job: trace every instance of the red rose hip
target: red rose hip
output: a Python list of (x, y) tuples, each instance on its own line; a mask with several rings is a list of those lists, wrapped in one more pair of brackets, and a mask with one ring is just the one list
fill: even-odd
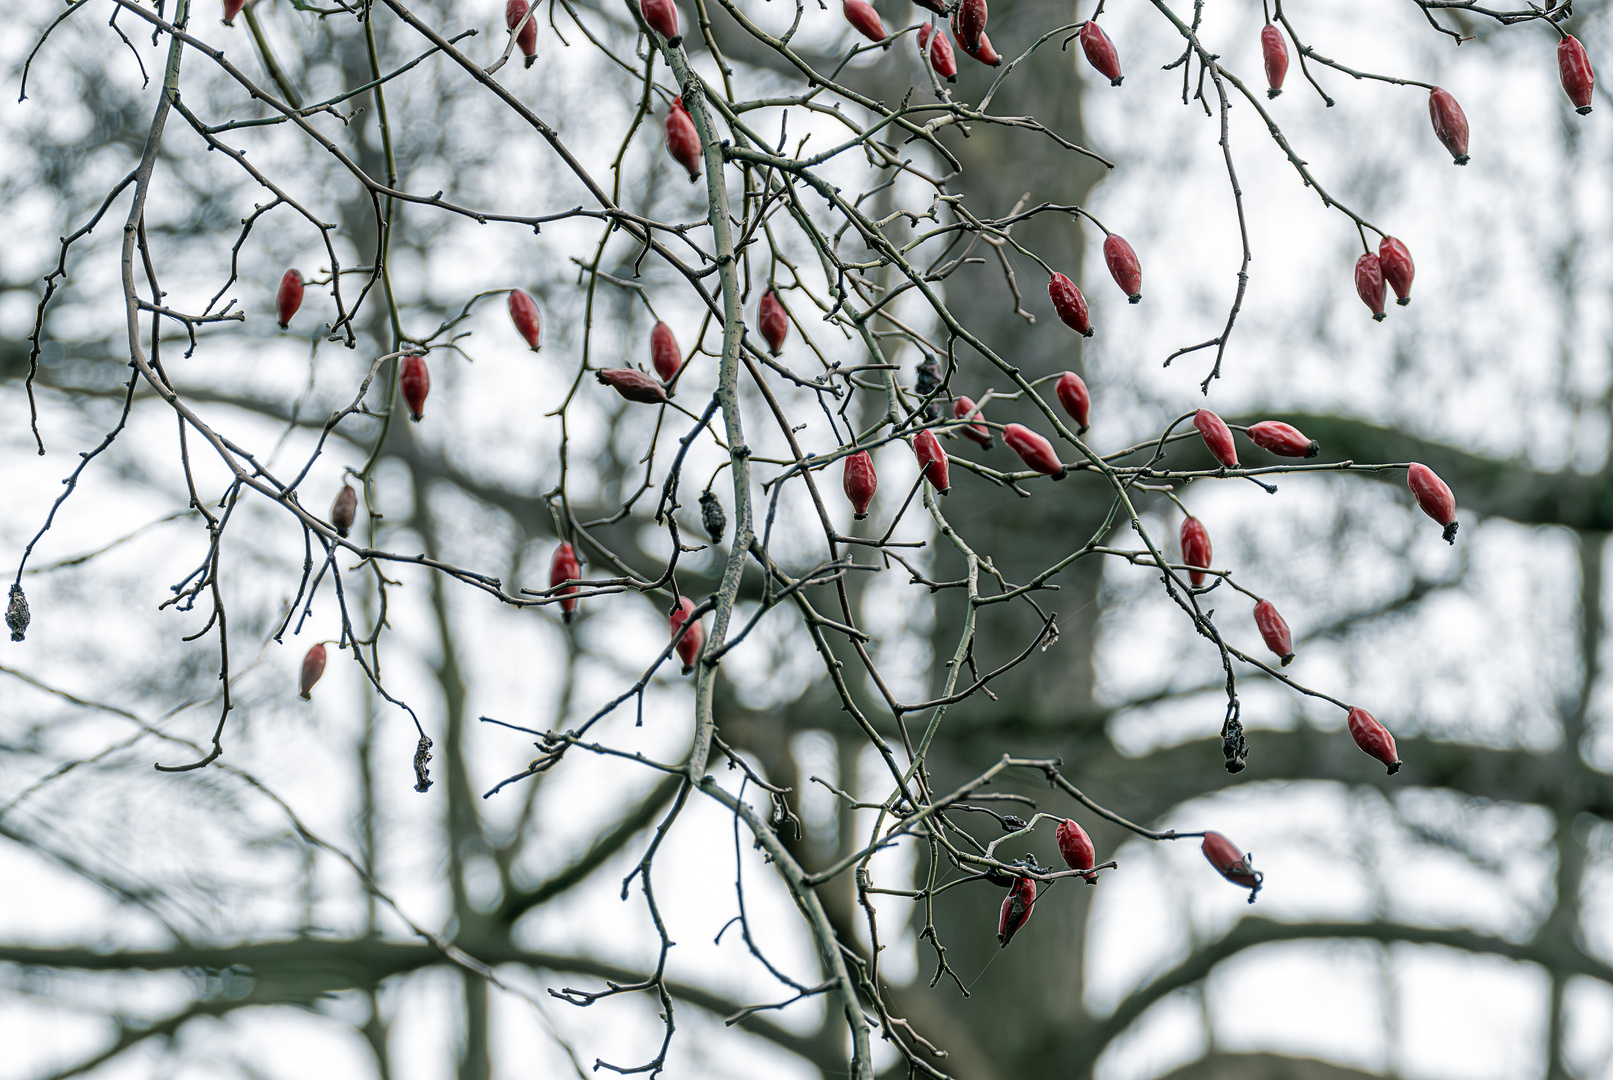
[(513, 324), (531, 351), (538, 352), (542, 345), (542, 322), (539, 310), (534, 300), (524, 290), (512, 289), (508, 296), (508, 309)]
[(1195, 415), (1193, 422), (1210, 452), (1223, 467), (1234, 468), (1238, 466), (1238, 462), (1235, 444), (1230, 430), (1222, 418), (1210, 410), (1200, 408)]
[(876, 9), (866, 0), (843, 0), (843, 14), (847, 22), (860, 33), (871, 40), (877, 42), (883, 41), (888, 35)]
[(777, 297), (774, 290), (770, 289), (762, 295), (758, 308), (758, 327), (772, 355), (779, 355), (785, 342), (789, 326), (788, 315), (782, 303)]
[(682, 360), (681, 352), (672, 330), (667, 324), (658, 321), (652, 331), (650, 339), (650, 346), (652, 365), (656, 373), (663, 382), (671, 382), (681, 366)]
[(1458, 528), (1455, 516), (1455, 500), (1450, 488), (1429, 468), (1419, 463), (1413, 463), (1408, 468), (1407, 483), (1421, 509), (1431, 518), (1444, 527), (1444, 539), (1453, 545)]
[(291, 319), (299, 309), (303, 301), (305, 290), (305, 283), (299, 271), (295, 269), (290, 269), (285, 272), (278, 287), (276, 300), (277, 306), (278, 324), (281, 329), (287, 329)]
[(1037, 890), (1036, 882), (1029, 878), (1016, 878), (1000, 909), (998, 936), (1000, 948), (1004, 948), (1029, 919), (1035, 902)]
[[(987, 449), (993, 448), (995, 441), (990, 429), (984, 423), (969, 423), (958, 430), (965, 437)], [(958, 396), (953, 407), (954, 418), (977, 420), (981, 415), (975, 402), (967, 396)]]
[(1591, 103), (1595, 79), (1587, 52), (1581, 42), (1571, 35), (1564, 35), (1557, 47), (1557, 56), (1561, 81), (1564, 89), (1581, 115), (1588, 114), (1592, 109)]
[(691, 183), (700, 179), (701, 147), (698, 131), (680, 96), (675, 97), (664, 123), (667, 152), (688, 174)]
[(1405, 306), (1410, 304), (1410, 294), (1415, 268), (1408, 248), (1400, 240), (1386, 235), (1379, 243), (1378, 260), (1383, 278), (1396, 295), (1398, 305)]
[(625, 400), (648, 404), (663, 404), (668, 400), (665, 389), (655, 377), (636, 369), (607, 369), (594, 372), (600, 384), (612, 386)]
[(244, 8), (245, 0), (223, 0), (223, 25), (233, 28), (235, 16)]
[(927, 54), (931, 66), (937, 75), (949, 81), (955, 81), (958, 70), (951, 43), (944, 35), (938, 32), (931, 34), (931, 26), (927, 23), (920, 26), (917, 37), (921, 54)]
[(1380, 262), (1377, 256), (1367, 252), (1359, 258), (1355, 266), (1354, 275), (1355, 288), (1362, 302), (1366, 304), (1372, 312), (1374, 321), (1382, 321), (1385, 317), (1385, 281)]
[(1133, 304), (1140, 303), (1142, 278), (1140, 263), (1131, 245), (1119, 235), (1111, 233), (1106, 237), (1103, 248), (1106, 264), (1112, 277)]
[(1291, 425), (1277, 421), (1262, 421), (1248, 427), (1247, 432), (1250, 440), (1263, 449), (1280, 456), (1298, 458), (1316, 457), (1320, 450), (1319, 443), (1310, 439)]
[(1054, 273), (1050, 280), (1048, 288), (1050, 298), (1059, 317), (1067, 326), (1087, 337), (1094, 335), (1086, 299), (1071, 279), (1061, 273)]
[(1193, 588), (1201, 588), (1207, 576), (1203, 571), (1209, 568), (1212, 558), (1212, 549), (1207, 530), (1197, 517), (1188, 516), (1181, 526), (1179, 538), (1183, 562), (1192, 568), (1189, 575)]
[(1037, 472), (1050, 476), (1055, 480), (1062, 480), (1067, 474), (1068, 470), (1060, 461), (1050, 442), (1042, 436), (1020, 424), (1007, 424), (1003, 430), (1004, 443), (1020, 456), (1027, 467)]
[(311, 690), (318, 682), (324, 673), (327, 661), (327, 655), (325, 647), (321, 642), (312, 646), (305, 655), (301, 664), (299, 696), (306, 701), (311, 699)]
[(1264, 68), (1268, 83), (1268, 98), (1273, 99), (1281, 94), (1283, 84), (1289, 64), (1288, 52), (1281, 31), (1274, 25), (1268, 23), (1262, 30), (1261, 39)]
[(859, 520), (866, 519), (868, 508), (877, 490), (878, 480), (870, 452), (864, 450), (847, 456), (844, 463), (843, 476), (843, 489), (853, 508), (855, 518)]
[(423, 356), (416, 354), (411, 354), (401, 357), (399, 383), (412, 421), (419, 422), (423, 419), (423, 407), (430, 390), (430, 376)]
[(1358, 747), (1387, 767), (1388, 774), (1393, 775), (1399, 770), (1402, 764), (1398, 756), (1394, 739), (1387, 729), (1368, 712), (1357, 707), (1350, 707), (1347, 719), (1349, 730)]
[(913, 448), (921, 470), (921, 476), (931, 484), (938, 494), (945, 495), (950, 491), (948, 460), (933, 432), (928, 429), (923, 429), (914, 437)]
[(974, 59), (989, 66), (999, 66), (1001, 62), (1001, 57), (993, 48), (987, 35), (982, 31), (978, 48), (972, 49), (965, 45), (957, 30), (956, 18), (953, 22), (953, 36), (965, 53)]
[(1443, 89), (1436, 87), (1431, 91), (1429, 102), (1430, 117), (1436, 135), (1452, 156), (1455, 164), (1460, 166), (1468, 164), (1469, 129), (1465, 115), (1453, 96)]
[(672, 635), (677, 641), (675, 648), (676, 653), (683, 665), (681, 674), (688, 675), (693, 671), (703, 644), (703, 628), (698, 618), (691, 622), (681, 638), (677, 637), (679, 630), (694, 612), (696, 605), (686, 597), (679, 596), (677, 607), (669, 614), (669, 624)]
[(640, 10), (646, 24), (667, 39), (669, 44), (676, 45), (679, 39), (677, 12), (673, 0), (640, 0)]
[[(1060, 853), (1069, 868), (1077, 870), (1091, 869), (1095, 864), (1095, 848), (1089, 836), (1079, 824), (1071, 819), (1066, 819), (1056, 827), (1055, 836)], [(1098, 875), (1094, 874), (1082, 875), (1089, 884), (1096, 884)]]
[(988, 16), (986, 0), (961, 0), (953, 17), (953, 25), (960, 42), (966, 50), (972, 53), (979, 50), (983, 39)]
[(1090, 20), (1083, 24), (1079, 32), (1079, 36), (1083, 51), (1090, 64), (1110, 81), (1112, 86), (1120, 86), (1123, 78), (1116, 48), (1105, 32), (1095, 21)]
[[(573, 546), (568, 542), (562, 542), (556, 550), (551, 562), (550, 587), (552, 589), (568, 581), (581, 580), (581, 568)], [(578, 587), (574, 585), (561, 590), (560, 595), (569, 598), (560, 600), (563, 621), (570, 623), (578, 603), (577, 599), (571, 597), (578, 592)]]
[(1279, 658), (1282, 666), (1287, 666), (1294, 657), (1290, 630), (1285, 621), (1272, 603), (1262, 599), (1254, 608), (1254, 616), (1257, 626), (1266, 645)]
[(1062, 407), (1079, 425), (1078, 433), (1085, 433), (1089, 429), (1090, 394), (1083, 380), (1073, 372), (1064, 372), (1057, 381), (1055, 387), (1056, 395)]
[(513, 31), (519, 26), (520, 30), (516, 35), (516, 43), (523, 55), (525, 67), (530, 68), (536, 60), (537, 17), (526, 19), (529, 8), (525, 0), (508, 0), (506, 7), (506, 17), (507, 29)]
[(1251, 904), (1262, 883), (1262, 875), (1252, 869), (1248, 856), (1242, 853), (1229, 839), (1214, 831), (1205, 833), (1201, 849), (1209, 862), (1225, 879), (1234, 884), (1251, 890), (1250, 899)]

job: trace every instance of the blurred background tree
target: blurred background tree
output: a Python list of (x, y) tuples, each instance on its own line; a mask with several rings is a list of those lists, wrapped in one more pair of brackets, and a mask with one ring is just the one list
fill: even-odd
[[(1346, 741), (1338, 715), (1247, 677), (1248, 771), (1220, 770), (1221, 665), (1142, 570), (1083, 559), (1057, 578), (1058, 641), (949, 713), (930, 758), (934, 789), (946, 792), (1005, 754), (1056, 758), (1089, 796), (1152, 828), (1219, 826), (1252, 851), (1268, 882), (1253, 910), (1185, 845), (1152, 846), (1087, 815), (1100, 858), (1120, 862), (1094, 889), (1064, 880), (999, 955), (996, 888), (958, 887), (935, 901), (935, 934), (970, 994), (935, 973), (921, 904), (878, 896), (887, 1002), (948, 1056), (930, 1062), (953, 1077), (1613, 1076), (1613, 831), (1602, 564), (1613, 508), (1609, 458), (1609, 143), (1601, 119), (1575, 117), (1554, 83), (1551, 30), (1443, 10), (1436, 17), (1474, 40), (1459, 53), (1413, 5), (1305, 12), (1300, 30), (1326, 56), (1452, 87), (1473, 120), (1475, 162), (1456, 176), (1428, 137), (1419, 93), (1316, 70), (1332, 109), (1295, 72), (1272, 110), (1330, 191), (1408, 240), (1420, 261), (1417, 301), (1376, 326), (1349, 292), (1354, 238), (1300, 186), (1248, 107), (1231, 113), (1256, 261), (1227, 370), (1209, 401), (1227, 417), (1290, 419), (1324, 446), (1324, 461), (1427, 462), (1457, 491), (1464, 534), (1447, 552), (1391, 474), (1282, 477), (1278, 497), (1226, 483), (1181, 495), (1215, 528), (1217, 559), (1280, 604), (1297, 632), (1296, 677), (1372, 708), (1395, 729), (1407, 767), (1391, 778)], [(0, 933), (5, 1075), (546, 1075), (654, 1059), (664, 1034), (654, 993), (574, 1009), (546, 992), (644, 980), (661, 951), (639, 894), (620, 903), (681, 785), (579, 755), (490, 799), (481, 795), (530, 759), (529, 739), (478, 716), (541, 731), (575, 725), (634, 680), (664, 642), (664, 602), (624, 596), (585, 600), (570, 628), (412, 568), (386, 568), (387, 682), (435, 739), (432, 791), (413, 792), (413, 727), (338, 655), (309, 707), (294, 699), (300, 644), (275, 645), (305, 552), (262, 501), (240, 501), (230, 560), (231, 748), (213, 769), (153, 772), (206, 751), (219, 705), (216, 647), (182, 641), (206, 620), (152, 600), (208, 553), (162, 400), (137, 384), (125, 434), (91, 465), (23, 577), (35, 622), (0, 666), (0, 832), (8, 892)], [(1209, 356), (1159, 360), (1220, 330), (1240, 260), (1215, 118), (1177, 106), (1180, 38), (1142, 5), (1105, 16), (1128, 67), (1121, 89), (1049, 48), (995, 102), (1119, 163), (1111, 174), (1033, 133), (986, 125), (946, 134), (974, 212), (1007, 216), (1022, 199), (1087, 206), (1136, 244), (1148, 274), (1145, 305), (1127, 309), (1077, 227), (1031, 218), (1014, 233), (1057, 268), (1084, 266), (1100, 335), (1084, 346), (1057, 326), (1034, 264), (1014, 254), (1027, 320), (987, 244), (945, 286), (952, 312), (1033, 378), (1072, 367), (1092, 385), (1099, 449), (1142, 441), (1197, 403)], [(652, 321), (634, 291), (581, 272), (599, 246), (605, 275), (640, 283), (687, 346), (703, 327), (667, 269), (586, 220), (547, 223), (536, 236), (398, 205), (387, 241), (397, 308), (429, 330), (482, 290), (525, 286), (546, 313), (546, 351), (527, 355), (491, 302), (463, 323), (465, 363), (434, 363), (429, 423), (338, 427), (308, 490), (333, 490), (375, 450), (372, 542), (546, 588), (561, 444), (551, 419), (578, 366), (637, 363)], [(48, 456), (34, 457), (23, 387), (41, 278), (143, 151), (166, 47), (121, 11), (127, 49), (93, 12), (55, 30), (6, 124), (11, 242), (0, 263), (9, 551), (21, 551), (60, 491), (65, 462), (119, 424), (128, 384), (113, 213), (77, 246), (47, 320), (36, 387)], [(163, 144), (149, 227), (176, 309), (198, 309), (238, 261), (243, 325), (163, 340), (162, 357), (184, 398), (285, 465), (306, 459), (324, 423), (395, 339), (386, 305), (361, 308), (351, 352), (305, 324), (274, 332), (272, 291), (282, 268), (324, 258), (315, 228), (271, 212), (230, 251), (263, 191), (179, 124)], [(756, 947), (806, 988), (820, 977), (790, 900), (732, 816), (696, 799), (661, 843), (654, 885), (669, 931), (670, 1075), (846, 1075), (845, 1022), (820, 996), (722, 1024), (750, 1004), (788, 999), (731, 927), (737, 861)], [(811, 777), (876, 803), (889, 791), (800, 626), (775, 617), (726, 658), (716, 705), (720, 735), (801, 814), (780, 839), (809, 873), (858, 851), (873, 820)], [(401, 189), (518, 214), (582, 205), (587, 193), (510, 113), (436, 55), (387, 84), (385, 137), (372, 92), (347, 99), (332, 135), (370, 177), (386, 176), (389, 139)], [(261, 81), (314, 103), (361, 87), (424, 49), (402, 21), (254, 0), (229, 32), (207, 11), (194, 30)], [(625, 8), (541, 8), (540, 63), (499, 77), (604, 166), (645, 89), (581, 40), (581, 25), (629, 56), (636, 30)], [(958, 470), (947, 518), (1011, 580), (1023, 582), (1104, 520), (1108, 491), (1089, 474), (1017, 500)], [(963, 611), (956, 590), (911, 589), (898, 569), (845, 583), (887, 681), (908, 701), (937, 693)], [(592, 400), (567, 413), (568, 490), (577, 519), (610, 519), (645, 481), (643, 411)], [(345, 172), (279, 128), (245, 129), (252, 165), (329, 201), (344, 267), (366, 267), (379, 241), (376, 203)], [(685, 752), (691, 691), (663, 671), (641, 706), (596, 730), (659, 761)], [(619, 181), (646, 217), (700, 222), (706, 208), (651, 135), (632, 144)], [(908, 37), (849, 66), (846, 82), (886, 103), (929, 87)], [(746, 84), (798, 93), (799, 76), (714, 8), (710, 24)], [(592, 532), (629, 565), (659, 568), (671, 548), (643, 504)], [(1233, 69), (1258, 73), (1259, 10), (1208, 10), (1204, 29)], [(1039, 630), (1028, 610), (982, 608), (978, 668), (1011, 660)], [(993, 40), (1011, 57), (1071, 12), (1024, 0), (992, 7)], [(415, 8), (490, 54), (506, 39), (496, 4)], [(816, 890), (840, 940), (869, 955), (855, 879), (844, 873)], [(195, 65), (182, 101), (215, 124), (246, 113), (218, 70)], [(839, 19), (809, 7), (797, 49), (830, 70), (851, 42)], [(887, 521), (917, 473), (905, 448), (885, 449), (874, 522)], [(679, 585), (694, 598), (716, 590), (724, 562), (710, 549), (681, 555)], [(1063, 815), (1077, 808), (1037, 779), (1011, 775), (996, 788)], [(899, 849), (875, 859), (885, 887), (923, 886), (924, 863)], [(943, 544), (910, 556), (931, 581), (955, 580), (962, 564)], [(350, 573), (348, 603), (372, 620), (384, 602), (375, 577)], [(1578, 8), (1569, 27), (1602, 56), (1605, 10)], [(301, 637), (335, 641), (341, 624), (326, 592)], [(878, 688), (856, 676), (850, 692), (893, 742)], [(981, 94), (990, 74), (961, 56), (960, 97)], [(684, 503), (723, 459), (693, 452)], [(968, 370), (952, 388), (979, 398), (1001, 376)], [(782, 438), (755, 432), (755, 452), (788, 457)], [(906, 386), (921, 355), (891, 343)], [(33, 34), (4, 46), (18, 76)], [(998, 403), (992, 419), (1031, 419), (1027, 405)], [(897, 540), (930, 540), (925, 524), (906, 519)], [(1148, 509), (1156, 535), (1175, 528), (1163, 504)], [(42, 31), (44, 15), (15, 5), (12, 20)], [(910, 1067), (875, 1041), (886, 1075)], [(891, 28), (921, 15), (880, 7)]]

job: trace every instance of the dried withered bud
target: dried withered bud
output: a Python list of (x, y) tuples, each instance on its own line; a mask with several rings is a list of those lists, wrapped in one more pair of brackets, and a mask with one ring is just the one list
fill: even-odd
[(913, 448), (920, 466), (921, 476), (931, 484), (938, 494), (946, 495), (950, 489), (948, 459), (932, 431), (923, 428), (914, 438)]
[(843, 489), (854, 510), (854, 517), (859, 520), (866, 518), (868, 509), (877, 490), (878, 480), (870, 453), (865, 450), (850, 455), (845, 458), (843, 472)]
[(300, 696), (304, 701), (311, 700), (311, 690), (320, 679), (325, 671), (327, 660), (327, 653), (323, 643), (316, 643), (306, 653), (301, 664), (300, 679)]
[[(941, 384), (941, 374), (939, 365), (935, 359), (928, 358), (916, 365), (916, 376), (914, 391), (920, 398), (929, 397)], [(933, 421), (940, 418), (939, 404), (932, 399), (925, 407), (923, 414), (926, 420)]]
[(1400, 769), (1402, 764), (1397, 752), (1395, 741), (1387, 729), (1368, 712), (1357, 707), (1350, 707), (1347, 718), (1347, 724), (1353, 739), (1362, 750), (1386, 766), (1388, 774), (1392, 775)]
[(291, 319), (299, 309), (303, 301), (305, 290), (304, 278), (297, 269), (288, 269), (283, 276), (279, 285), (276, 297), (278, 324), (281, 329), (287, 329)]
[(1266, 645), (1280, 660), (1281, 665), (1286, 666), (1294, 659), (1291, 633), (1285, 621), (1272, 603), (1267, 600), (1260, 600), (1254, 608), (1254, 617), (1258, 628)]
[(350, 485), (344, 484), (333, 502), (331, 513), (331, 521), (340, 538), (347, 538), (356, 516), (357, 497), (355, 489)]
[(658, 379), (634, 368), (597, 370), (596, 377), (601, 384), (612, 386), (624, 398), (630, 401), (649, 404), (664, 404), (667, 400), (666, 391)]
[[(1061, 855), (1070, 869), (1083, 870), (1092, 868), (1095, 864), (1095, 848), (1088, 834), (1078, 823), (1071, 819), (1066, 819), (1056, 827), (1055, 836)], [(1082, 877), (1090, 884), (1096, 884), (1098, 875), (1088, 874)]]
[(1413, 463), (1408, 467), (1407, 482), (1421, 509), (1430, 517), (1444, 527), (1444, 539), (1453, 544), (1459, 526), (1455, 518), (1455, 499), (1450, 489), (1431, 469), (1419, 463)]
[(29, 606), (24, 593), (19, 585), (13, 584), (10, 589), (6, 617), (6, 623), (10, 631), (12, 641), (17, 642), (23, 641), (31, 618)]
[(1277, 421), (1262, 421), (1248, 427), (1247, 434), (1252, 442), (1271, 453), (1286, 457), (1303, 458), (1315, 457), (1320, 451), (1319, 443), (1310, 439), (1291, 425)]
[(1005, 898), (1000, 911), (998, 937), (1000, 948), (1005, 948), (1014, 936), (1027, 922), (1033, 910), (1037, 891), (1036, 881), (1029, 878), (1018, 878)]
[(721, 543), (725, 534), (727, 525), (725, 513), (719, 500), (711, 490), (707, 488), (700, 496), (700, 504), (702, 524), (713, 543)]
[(431, 749), (433, 745), (432, 740), (422, 732), (418, 741), (416, 753), (413, 760), (413, 766), (416, 776), (416, 784), (414, 790), (421, 793), (427, 792), (432, 783), (429, 774), (429, 764), (432, 759)]
[(1209, 862), (1225, 879), (1234, 884), (1251, 890), (1249, 900), (1252, 904), (1262, 884), (1262, 875), (1251, 867), (1250, 856), (1244, 854), (1229, 839), (1214, 831), (1205, 833), (1201, 849)]

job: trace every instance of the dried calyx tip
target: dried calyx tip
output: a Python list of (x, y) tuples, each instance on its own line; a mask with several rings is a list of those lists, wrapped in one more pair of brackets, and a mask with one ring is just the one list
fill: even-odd
[(1290, 652), (1280, 658), (1280, 665), (1286, 667), (1292, 662), (1295, 657), (1295, 654)]
[(1408, 296), (1398, 298), (1396, 302), (1400, 306), (1409, 306), (1412, 299)]
[(1386, 312), (1377, 312), (1372, 315), (1373, 320), (1379, 322), (1383, 321), (1386, 317)]
[(1458, 166), (1463, 166), (1467, 165), (1470, 159), (1468, 155), (1463, 155), (1454, 159), (1454, 164)]
[(1459, 527), (1459, 523), (1453, 520), (1445, 526), (1443, 536), (1447, 543), (1453, 545)]
[(1576, 112), (1580, 115), (1588, 115), (1592, 110), (1592, 106), (1586, 105), (1577, 109)]
[(1128, 303), (1135, 304), (1140, 303), (1143, 295), (1139, 292), (1130, 295), (1128, 298)]
[(1387, 772), (1389, 775), (1393, 775), (1398, 772), (1404, 762), (1398, 760), (1387, 766)]
[(1282, 90), (1279, 88), (1268, 89), (1267, 93), (1268, 99), (1274, 99), (1282, 94)]

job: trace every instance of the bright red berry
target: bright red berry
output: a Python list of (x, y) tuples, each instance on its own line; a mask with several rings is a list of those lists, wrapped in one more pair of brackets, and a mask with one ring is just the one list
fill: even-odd
[(1287, 666), (1294, 657), (1290, 630), (1285, 621), (1272, 603), (1262, 599), (1254, 608), (1254, 617), (1258, 628), (1267, 647), (1280, 658), (1281, 666)]
[(1263, 28), (1261, 36), (1262, 50), (1265, 71), (1268, 82), (1268, 98), (1273, 99), (1281, 94), (1283, 84), (1289, 64), (1288, 52), (1280, 30), (1274, 25), (1269, 23)]
[(1054, 273), (1050, 280), (1048, 288), (1050, 298), (1060, 319), (1069, 327), (1087, 337), (1091, 337), (1094, 332), (1090, 319), (1088, 307), (1083, 295), (1071, 279), (1061, 273)]
[(1238, 466), (1238, 462), (1235, 444), (1230, 430), (1224, 421), (1215, 413), (1206, 409), (1199, 409), (1192, 422), (1199, 432), (1206, 446), (1221, 465), (1227, 468), (1234, 468)]
[(1468, 124), (1465, 115), (1453, 96), (1443, 89), (1436, 87), (1431, 91), (1429, 102), (1430, 117), (1436, 135), (1452, 156), (1455, 165), (1466, 165), (1469, 160), (1468, 150), (1469, 136)]
[(311, 690), (323, 675), (327, 661), (327, 655), (325, 647), (321, 642), (312, 646), (305, 655), (302, 662), (300, 676), (300, 697), (304, 700), (311, 700)]
[(942, 33), (934, 33), (932, 38), (930, 23), (920, 25), (917, 38), (921, 54), (927, 54), (930, 63), (937, 75), (949, 81), (955, 81), (958, 69), (950, 41)]
[(223, 0), (223, 22), (225, 26), (233, 27), (235, 16), (241, 12), (246, 0)]
[(1409, 250), (1402, 241), (1390, 236), (1384, 236), (1380, 242), (1378, 258), (1384, 280), (1393, 290), (1401, 307), (1410, 304), (1410, 293), (1415, 269)]
[(673, 0), (640, 0), (640, 10), (646, 24), (667, 39), (669, 44), (676, 45), (679, 38), (677, 13)]
[(986, 0), (961, 0), (953, 18), (953, 25), (960, 42), (967, 52), (977, 52), (980, 48), (988, 17)]
[[(1092, 868), (1095, 864), (1095, 848), (1089, 836), (1079, 824), (1071, 819), (1066, 819), (1056, 827), (1055, 836), (1062, 857), (1070, 869), (1083, 870)], [(1096, 884), (1097, 874), (1088, 874), (1083, 877), (1090, 884)]]
[(1244, 854), (1227, 838), (1216, 832), (1205, 832), (1201, 849), (1208, 861), (1224, 878), (1232, 883), (1251, 890), (1251, 903), (1261, 884), (1261, 876), (1250, 867), (1249, 857)]
[(1450, 489), (1431, 469), (1419, 463), (1413, 463), (1408, 467), (1407, 482), (1421, 509), (1436, 522), (1444, 526), (1444, 538), (1452, 545), (1459, 527), (1455, 517), (1455, 499)]
[(403, 357), (400, 362), (399, 383), (412, 421), (417, 422), (423, 420), (423, 408), (430, 389), (430, 378), (424, 357), (417, 354), (410, 354)]
[(350, 485), (344, 485), (333, 501), (331, 512), (331, 521), (339, 537), (347, 538), (356, 516), (357, 497), (355, 489)]
[(1112, 277), (1133, 304), (1140, 302), (1142, 278), (1140, 263), (1131, 245), (1117, 234), (1110, 233), (1106, 238), (1103, 247), (1106, 264)]
[(1123, 80), (1117, 50), (1103, 29), (1092, 19), (1082, 25), (1079, 35), (1083, 50), (1090, 64), (1110, 81), (1112, 86), (1120, 86)]
[(770, 289), (763, 294), (758, 307), (758, 323), (759, 329), (772, 355), (777, 356), (781, 352), (789, 327), (789, 320), (786, 310), (774, 291)]
[(1385, 317), (1385, 280), (1380, 261), (1376, 255), (1367, 252), (1359, 258), (1355, 266), (1354, 275), (1355, 286), (1359, 297), (1372, 310), (1374, 321), (1382, 321)]
[(1079, 425), (1078, 435), (1089, 429), (1090, 395), (1087, 386), (1079, 376), (1072, 372), (1064, 372), (1057, 381), (1055, 387), (1057, 398), (1064, 409)]
[(860, 33), (876, 42), (883, 41), (888, 35), (876, 9), (866, 0), (843, 0), (843, 14), (847, 22)]
[(670, 382), (680, 369), (682, 362), (682, 354), (671, 328), (663, 322), (658, 321), (652, 330), (650, 344), (652, 366), (663, 382)]
[(540, 350), (542, 345), (542, 322), (539, 310), (534, 300), (521, 289), (512, 289), (508, 296), (508, 310), (514, 326), (528, 345), (530, 350), (536, 352)]
[(1029, 878), (1017, 878), (1004, 900), (1000, 911), (998, 937), (1000, 947), (1005, 947), (1028, 920), (1033, 910), (1037, 891), (1036, 882)]
[(843, 475), (843, 489), (853, 508), (855, 518), (859, 520), (866, 518), (868, 509), (877, 490), (878, 480), (870, 452), (863, 450), (845, 457)]
[(281, 329), (287, 329), (291, 319), (299, 309), (303, 301), (305, 289), (304, 279), (297, 269), (288, 269), (283, 276), (277, 291), (277, 306), (278, 322)]
[(987, 35), (982, 31), (978, 48), (971, 49), (964, 42), (958, 31), (956, 17), (954, 17), (952, 25), (954, 39), (965, 53), (980, 62), (993, 67), (1001, 65), (1001, 57), (993, 48)]
[(1207, 530), (1197, 517), (1189, 516), (1183, 521), (1179, 537), (1183, 563), (1195, 569), (1190, 570), (1190, 580), (1194, 588), (1202, 587), (1207, 575), (1203, 571), (1209, 568), (1212, 558), (1212, 549)]
[(1351, 707), (1346, 721), (1355, 743), (1366, 753), (1386, 765), (1388, 774), (1392, 775), (1398, 771), (1402, 764), (1398, 756), (1394, 739), (1387, 729), (1368, 712), (1357, 707)]
[(950, 489), (948, 460), (933, 432), (928, 429), (923, 429), (918, 432), (913, 441), (913, 448), (921, 469), (922, 478), (929, 481), (933, 488), (941, 495), (946, 495)]
[(1571, 35), (1564, 35), (1557, 48), (1557, 56), (1561, 81), (1564, 88), (1580, 115), (1588, 114), (1592, 110), (1591, 102), (1595, 79), (1587, 52), (1581, 42)]
[(1284, 457), (1303, 458), (1315, 457), (1320, 451), (1319, 443), (1309, 439), (1297, 429), (1285, 423), (1277, 421), (1262, 421), (1248, 427), (1247, 433), (1252, 442), (1271, 453)]
[(1003, 430), (1004, 443), (1022, 458), (1027, 467), (1037, 472), (1050, 476), (1055, 480), (1062, 480), (1067, 474), (1068, 470), (1060, 461), (1050, 442), (1039, 434), (1019, 424), (1007, 424)]
[(596, 377), (600, 383), (611, 386), (625, 399), (638, 403), (661, 404), (667, 402), (667, 394), (660, 381), (645, 372), (630, 369), (608, 369), (595, 371)]
[[(568, 581), (577, 581), (581, 579), (581, 567), (572, 544), (563, 541), (555, 551), (551, 564), (550, 587), (552, 589)], [(568, 598), (560, 601), (563, 620), (568, 623), (572, 620), (573, 614), (579, 601), (572, 596), (578, 592), (578, 587), (574, 585), (561, 590), (560, 595)]]
[(669, 614), (670, 631), (677, 642), (675, 650), (683, 665), (682, 674), (687, 675), (693, 671), (703, 644), (703, 628), (698, 618), (691, 622), (681, 638), (677, 638), (679, 630), (694, 612), (696, 605), (686, 597), (679, 596), (678, 606)]
[(702, 150), (698, 132), (680, 97), (675, 97), (664, 123), (666, 144), (669, 155), (688, 173), (691, 182), (699, 181)]
[[(957, 430), (963, 435), (986, 449), (993, 448), (995, 441), (990, 429), (984, 423), (970, 423)], [(975, 402), (967, 396), (958, 396), (953, 407), (953, 417), (959, 419), (979, 419), (983, 414), (978, 412)]]
[(529, 8), (525, 0), (507, 0), (506, 9), (506, 17), (507, 29), (513, 31), (519, 26), (520, 30), (516, 35), (516, 44), (523, 54), (525, 67), (530, 68), (536, 59), (537, 19), (535, 15), (530, 19), (526, 18)]

